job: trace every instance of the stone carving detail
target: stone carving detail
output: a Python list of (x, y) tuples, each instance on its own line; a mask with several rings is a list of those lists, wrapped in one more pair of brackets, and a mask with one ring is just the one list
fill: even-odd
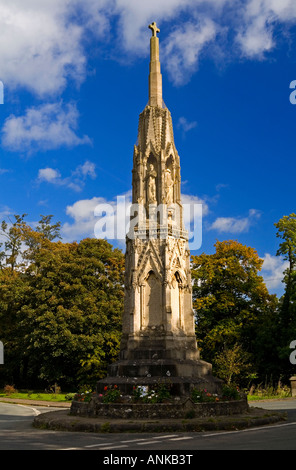
[[(134, 148), (133, 183), (133, 203), (143, 203), (143, 213), (146, 219), (140, 220), (135, 228), (135, 239), (128, 242), (129, 247), (126, 255), (128, 275), (126, 288), (125, 317), (126, 333), (135, 339), (148, 331), (165, 335), (177, 335), (195, 337), (194, 317), (192, 311), (190, 261), (188, 243), (183, 225), (183, 209), (180, 198), (180, 159), (174, 143), (172, 119), (169, 110), (162, 105), (160, 67), (158, 53), (158, 37), (153, 33), (152, 39), (151, 60), (150, 101), (140, 115), (139, 120), (137, 143)], [(192, 354), (199, 355), (195, 345)], [(164, 213), (159, 211), (164, 206)], [(156, 214), (152, 221), (152, 214)]]
[(156, 188), (156, 180), (157, 174), (152, 163), (149, 166), (147, 181), (147, 200), (149, 204), (152, 204), (157, 202), (156, 193), (157, 189)]
[(143, 243), (142, 251), (138, 259), (138, 263), (136, 268), (138, 275), (138, 281), (139, 285), (143, 283), (143, 281), (147, 275), (151, 270), (162, 280), (163, 278), (162, 274), (163, 270), (163, 264), (161, 258), (161, 254), (158, 246), (157, 245), (157, 240), (150, 239), (148, 243)]
[(170, 204), (175, 201), (173, 201), (173, 191), (174, 193), (173, 181), (170, 169), (166, 169), (165, 174), (165, 195), (166, 195), (165, 200), (166, 204)]
[[(124, 313), (123, 311), (120, 360), (110, 366), (111, 376), (110, 383), (118, 383), (126, 392), (132, 390), (135, 384), (155, 383), (169, 377), (175, 390), (182, 395), (188, 395), (193, 384), (208, 389), (211, 384), (209, 380), (212, 365), (200, 360), (196, 341), (191, 288), (190, 257), (187, 235), (183, 225), (183, 207), (181, 203), (181, 194), (180, 159), (175, 147), (171, 114), (164, 104), (162, 98), (162, 80), (160, 68), (158, 28), (154, 22), (150, 26), (152, 33), (150, 44), (149, 102), (139, 117), (138, 136), (134, 149), (133, 172), (133, 204), (142, 203), (137, 209), (142, 214), (131, 230), (133, 237), (127, 236)], [(160, 215), (159, 206), (166, 206), (169, 221), (166, 225)], [(150, 219), (147, 230), (147, 215), (154, 211), (156, 216), (150, 229)], [(105, 382), (102, 380), (99, 387), (103, 387)], [(216, 384), (212, 383), (212, 388), (216, 390)]]
[(162, 286), (160, 281), (154, 271), (150, 271), (146, 280), (145, 285), (145, 296), (143, 318), (143, 328), (147, 327), (154, 328), (162, 324), (162, 318), (159, 314), (161, 308), (162, 298)]

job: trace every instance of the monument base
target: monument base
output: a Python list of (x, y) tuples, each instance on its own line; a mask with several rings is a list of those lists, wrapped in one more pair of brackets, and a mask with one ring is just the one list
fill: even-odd
[[(183, 419), (194, 417), (219, 416), (224, 415), (241, 414), (248, 411), (248, 405), (245, 397), (229, 401), (222, 396), (222, 381), (211, 374), (211, 364), (201, 360), (177, 359), (167, 359), (125, 359), (117, 361), (109, 366), (109, 375), (97, 382), (97, 389), (88, 403), (74, 400), (71, 406), (71, 415), (81, 416), (120, 419), (125, 418), (140, 420), (145, 419), (161, 418)], [(194, 402), (192, 392), (199, 395), (199, 391), (204, 395), (206, 402), (198, 403)], [(165, 391), (165, 395), (159, 395)]]
[[(139, 361), (126, 361), (119, 361), (113, 364), (109, 368), (111, 374), (97, 382), (97, 393), (103, 393), (107, 386), (108, 387), (116, 385), (124, 396), (132, 395), (135, 388), (139, 386), (146, 386), (150, 387), (162, 385), (169, 386), (171, 395), (180, 397), (189, 396), (193, 388), (200, 390), (206, 390), (211, 393), (220, 394), (223, 381), (212, 376), (208, 367), (208, 363), (201, 361), (179, 361), (175, 360)], [(183, 376), (184, 372), (189, 373)]]
[(238, 400), (228, 401), (223, 401), (204, 403), (194, 403), (190, 398), (186, 398), (178, 402), (158, 403), (103, 403), (98, 396), (94, 396), (89, 403), (84, 403), (76, 401), (72, 402), (70, 414), (76, 416), (97, 418), (130, 419), (140, 420), (147, 419), (171, 419), (202, 418), (214, 416), (224, 416), (241, 415), (249, 411), (249, 407), (246, 396)]
[(140, 386), (152, 387), (158, 385), (165, 384), (170, 387), (170, 395), (179, 397), (190, 396), (192, 389), (205, 390), (211, 393), (220, 394), (223, 382), (212, 375), (212, 365), (200, 359), (195, 336), (189, 337), (183, 334), (175, 335), (155, 331), (144, 337), (138, 338), (131, 335), (127, 336), (123, 335), (119, 360), (108, 366), (108, 375), (97, 383), (97, 393), (104, 393), (105, 387), (116, 385), (124, 396), (132, 395), (135, 387)]

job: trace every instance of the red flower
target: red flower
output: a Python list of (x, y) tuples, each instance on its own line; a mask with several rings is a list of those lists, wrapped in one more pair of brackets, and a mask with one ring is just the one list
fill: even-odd
[(108, 387), (106, 385), (104, 388), (104, 391), (107, 391), (108, 389)]
[(114, 388), (117, 389), (117, 385), (114, 385)]

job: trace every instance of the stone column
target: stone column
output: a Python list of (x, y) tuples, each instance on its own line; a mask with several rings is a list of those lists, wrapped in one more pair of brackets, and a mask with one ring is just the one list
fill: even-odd
[(149, 106), (155, 106), (162, 107), (162, 78), (159, 57), (159, 38), (155, 35), (160, 30), (156, 28), (156, 24), (153, 23), (148, 27), (152, 30), (153, 34), (150, 40), (150, 62), (149, 85)]
[(289, 380), (290, 380), (291, 387), (291, 391), (292, 397), (296, 397), (296, 376), (292, 376)]

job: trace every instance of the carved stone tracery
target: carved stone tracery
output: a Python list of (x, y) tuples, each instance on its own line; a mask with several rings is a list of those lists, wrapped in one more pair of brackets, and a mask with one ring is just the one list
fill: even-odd
[[(116, 383), (126, 393), (130, 393), (135, 385), (163, 383), (164, 379), (169, 379), (176, 393), (188, 395), (192, 386), (216, 390), (218, 385), (211, 377), (211, 365), (200, 359), (196, 341), (194, 316), (192, 306), (192, 294), (190, 264), (190, 256), (187, 233), (184, 227), (180, 185), (181, 181), (180, 168), (180, 159), (174, 143), (173, 128), (171, 114), (162, 101), (162, 78), (160, 70), (158, 28), (154, 22), (149, 27), (153, 33), (150, 42), (149, 91), (149, 101), (139, 118), (137, 143), (134, 147), (132, 182), (132, 201), (141, 215), (131, 227), (126, 242), (125, 292), (121, 346), (119, 361), (110, 365), (110, 377), (99, 381), (97, 391), (101, 391), (105, 384)], [(163, 205), (165, 210), (159, 211)]]

